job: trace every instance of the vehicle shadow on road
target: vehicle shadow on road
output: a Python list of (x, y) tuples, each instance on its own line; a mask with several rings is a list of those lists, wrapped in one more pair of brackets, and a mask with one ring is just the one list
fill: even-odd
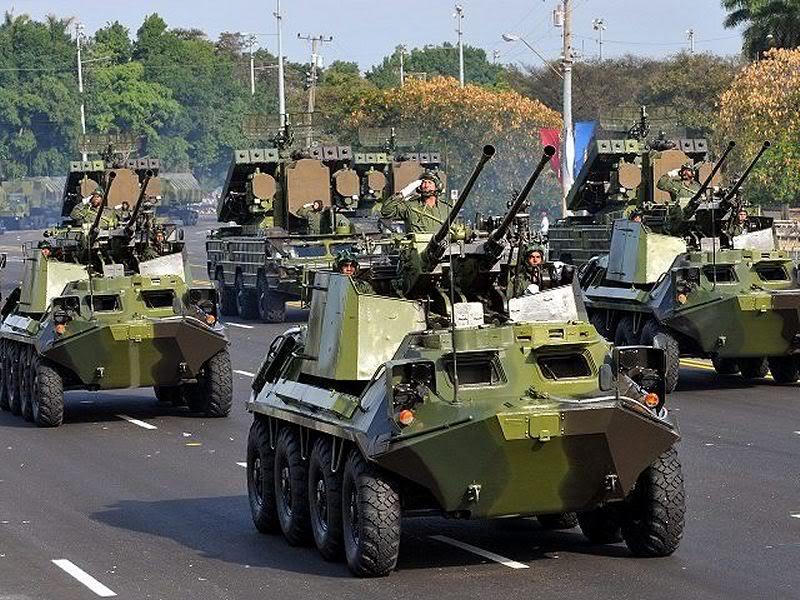
[(744, 390), (764, 388), (770, 389), (800, 387), (798, 384), (788, 385), (777, 384), (773, 380), (765, 378), (750, 380), (745, 380), (739, 375), (720, 375), (710, 370), (682, 368), (680, 372), (680, 378), (676, 392), (714, 391), (731, 390)]

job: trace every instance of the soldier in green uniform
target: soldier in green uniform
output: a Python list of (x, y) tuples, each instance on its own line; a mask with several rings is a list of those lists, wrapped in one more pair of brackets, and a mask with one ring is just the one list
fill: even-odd
[(701, 185), (695, 179), (693, 166), (689, 163), (685, 163), (679, 169), (667, 172), (657, 181), (657, 188), (670, 194), (672, 204), (678, 204), (681, 209), (685, 208), (689, 201), (700, 189)]
[(313, 235), (318, 235), (322, 233), (323, 218), (324, 214), (322, 201), (316, 200), (311, 203), (306, 204), (297, 210), (297, 216), (306, 220), (308, 234)]
[(348, 250), (342, 250), (336, 254), (334, 261), (335, 265), (337, 271), (351, 278), (356, 288), (359, 293), (374, 293), (374, 290), (368, 282), (358, 278), (354, 278), (358, 270), (358, 261), (356, 255)]
[(753, 230), (752, 226), (749, 220), (749, 216), (747, 210), (744, 208), (740, 208), (738, 212), (734, 223), (731, 230), (731, 234), (733, 237), (747, 233)]
[(100, 229), (111, 229), (116, 227), (118, 223), (118, 219), (115, 210), (103, 207), (104, 199), (104, 189), (98, 186), (91, 195), (86, 203), (82, 202), (78, 203), (71, 212), (70, 216), (78, 225), (93, 224), (99, 210), (103, 210), (99, 223)]
[(388, 219), (401, 219), (405, 222), (406, 233), (435, 233), (447, 220), (451, 206), (438, 198), (442, 191), (442, 185), (437, 175), (430, 171), (425, 171), (419, 180), (413, 182), (385, 201), (381, 209), (381, 216)]
[(171, 251), (170, 245), (167, 240), (167, 236), (163, 226), (157, 225), (152, 233), (147, 245), (142, 252), (141, 260), (145, 261), (154, 259), (167, 254)]
[(529, 245), (523, 251), (521, 268), (514, 285), (514, 290), (513, 297), (518, 297), (535, 293), (541, 288), (541, 269), (544, 262), (544, 251), (542, 247), (534, 245)]

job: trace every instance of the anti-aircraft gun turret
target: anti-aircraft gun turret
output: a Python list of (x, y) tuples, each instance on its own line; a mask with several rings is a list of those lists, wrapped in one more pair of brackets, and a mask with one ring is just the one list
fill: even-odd
[[(227, 416), (232, 404), (231, 366), (224, 331), (217, 319), (217, 294), (211, 281), (193, 279), (178, 228), (154, 222), (152, 200), (155, 196), (154, 159), (140, 159), (144, 162), (109, 165), (103, 161), (73, 164), (65, 188), (62, 212), (65, 224), (47, 232), (44, 240), (23, 245), (23, 282), (2, 306), (0, 334), (0, 406), (42, 426), (59, 426), (64, 418), (64, 390), (102, 390), (153, 386), (158, 400), (184, 406), (209, 417)], [(69, 215), (84, 195), (89, 195), (102, 183), (108, 192), (91, 222), (77, 223)], [(127, 204), (131, 212), (120, 225), (116, 211), (107, 207), (108, 200)]]

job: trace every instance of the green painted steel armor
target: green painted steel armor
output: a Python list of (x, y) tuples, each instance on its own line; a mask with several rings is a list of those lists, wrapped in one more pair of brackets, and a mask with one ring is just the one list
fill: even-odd
[[(573, 522), (576, 514), (585, 534), (595, 543), (617, 542), (621, 533), (635, 556), (665, 556), (677, 549), (684, 522), (683, 479), (675, 448), (679, 435), (664, 405), (663, 351), (644, 347), (612, 348), (586, 319), (578, 290), (565, 279), (543, 285), (541, 293), (514, 299), (507, 295), (515, 269), (506, 236), (521, 204), (515, 203), (494, 231), (451, 244), (446, 223), (433, 234), (411, 234), (402, 252), (391, 255), (395, 269), (372, 269), (370, 281), (377, 293), (363, 295), (346, 275), (323, 271), (316, 273), (308, 325), (290, 329), (274, 340), (253, 382), (247, 409), (254, 414), (247, 450), (247, 484), (254, 526), (263, 533), (282, 531), (291, 544), (311, 538), (327, 559), (344, 558), (357, 576), (385, 576), (396, 566), (402, 517), (431, 513), (474, 519), (540, 515), (542, 522)], [(493, 148), (487, 146), (484, 157), (465, 186), (449, 220), (456, 216)], [(521, 203), (554, 150), (549, 148), (519, 199)]]

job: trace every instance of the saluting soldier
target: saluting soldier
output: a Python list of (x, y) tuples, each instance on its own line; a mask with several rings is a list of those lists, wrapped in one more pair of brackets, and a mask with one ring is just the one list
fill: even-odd
[(381, 209), (381, 216), (388, 219), (402, 219), (405, 224), (406, 233), (436, 233), (447, 220), (452, 206), (439, 199), (443, 189), (440, 179), (433, 171), (425, 171), (419, 179), (411, 183), (385, 201)]
[(105, 192), (103, 188), (98, 186), (92, 193), (87, 201), (79, 203), (74, 207), (69, 216), (79, 225), (87, 224), (92, 225), (96, 219), (98, 211), (102, 209), (102, 215), (99, 222), (99, 229), (111, 229), (116, 227), (118, 223), (116, 212), (103, 206)]
[(685, 208), (691, 198), (699, 191), (701, 187), (700, 183), (695, 180), (695, 175), (693, 167), (691, 163), (685, 163), (679, 169), (670, 171), (664, 174), (657, 182), (657, 188), (670, 194), (672, 204), (678, 204), (681, 208)]

